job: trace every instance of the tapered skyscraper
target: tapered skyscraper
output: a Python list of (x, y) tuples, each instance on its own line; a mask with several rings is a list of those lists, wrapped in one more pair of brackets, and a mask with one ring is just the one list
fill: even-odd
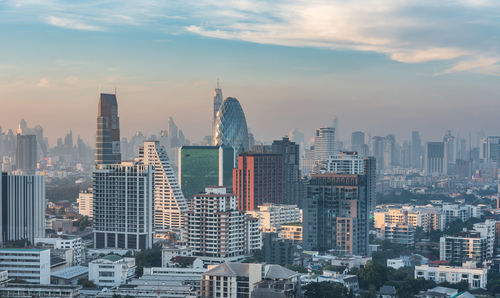
[(221, 88), (219, 86), (219, 82), (217, 82), (217, 87), (214, 92), (214, 97), (213, 102), (214, 108), (213, 113), (212, 130), (215, 125), (215, 124), (217, 117), (217, 113), (223, 101), (223, 97)]
[(249, 150), (249, 145), (248, 130), (245, 116), (242, 108), (239, 102), (236, 98), (228, 97), (223, 102), (217, 113), (217, 116), (213, 130), (213, 134), (212, 145), (217, 146), (228, 145), (233, 147), (238, 155)]
[(97, 121), (96, 141), (95, 164), (117, 164), (121, 162), (120, 139), (120, 135), (118, 111), (117, 100), (115, 94), (107, 94), (101, 93), (99, 101)]

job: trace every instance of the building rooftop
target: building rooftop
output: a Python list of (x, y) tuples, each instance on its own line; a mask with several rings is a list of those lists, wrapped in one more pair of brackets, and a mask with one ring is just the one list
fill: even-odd
[(88, 273), (88, 267), (80, 266), (74, 266), (72, 267), (66, 268), (52, 272), (50, 276), (63, 279), (72, 279), (81, 275)]
[(50, 249), (46, 249), (28, 248), (0, 248), (0, 252), (39, 252), (48, 250)]
[(101, 258), (102, 259), (108, 260), (114, 262), (121, 260), (124, 257), (118, 256), (120, 255), (116, 255), (110, 254), (112, 255), (108, 255)]
[(265, 268), (264, 278), (269, 279), (289, 279), (300, 275), (300, 274), (296, 272), (279, 265), (269, 264), (271, 265), (266, 265)]

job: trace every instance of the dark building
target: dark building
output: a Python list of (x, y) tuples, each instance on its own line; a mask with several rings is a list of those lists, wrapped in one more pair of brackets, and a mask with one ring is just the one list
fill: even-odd
[(369, 156), (364, 158), (364, 173), (367, 177), (366, 182), (367, 180), (368, 198), (368, 204), (369, 210), (370, 212), (374, 212), (376, 208), (376, 186), (377, 178), (376, 165), (376, 161), (375, 157), (371, 156)]
[(101, 93), (100, 95), (97, 120), (96, 142), (95, 163), (98, 164), (117, 164), (121, 162), (120, 137), (120, 133), (118, 111), (117, 100), (115, 94), (107, 94)]
[(21, 171), (27, 174), (32, 174), (36, 171), (37, 159), (37, 144), (36, 135), (22, 135), (18, 134), (17, 137), (16, 160), (16, 168)]
[(422, 168), (422, 144), (420, 136), (418, 131), (412, 131), (411, 146), (411, 163), (412, 167), (420, 169)]
[(357, 153), (361, 156), (367, 155), (369, 153), (367, 149), (367, 145), (365, 143), (365, 133), (361, 131), (357, 131), (352, 133), (351, 138), (351, 147), (352, 151), (359, 152)]
[(288, 264), (293, 264), (294, 258), (295, 246), (292, 240), (286, 239), (281, 239), (278, 237), (278, 233), (263, 233), (263, 248), (265, 263), (270, 264), (278, 264), (284, 266)]
[(233, 192), (237, 195), (238, 201), (238, 209), (241, 211), (255, 210), (260, 205), (266, 203), (283, 204), (283, 154), (255, 153), (244, 153), (238, 157), (238, 162), (237, 167), (233, 171)]
[(322, 251), (335, 250), (341, 254), (368, 255), (369, 207), (369, 195), (367, 179), (366, 175), (344, 174), (326, 173), (328, 174), (313, 174), (307, 187), (307, 196), (303, 205), (304, 209), (303, 230), (303, 245), (305, 249)]
[(447, 174), (447, 170), (446, 153), (445, 148), (443, 142), (428, 142), (426, 147), (425, 158), (425, 166), (424, 170), (426, 175), (442, 175)]

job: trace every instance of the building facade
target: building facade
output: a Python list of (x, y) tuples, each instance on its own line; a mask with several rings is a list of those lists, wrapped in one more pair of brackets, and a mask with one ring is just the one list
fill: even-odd
[(36, 135), (24, 135), (18, 134), (17, 137), (16, 160), (16, 170), (26, 174), (34, 174), (37, 168), (37, 163), (38, 159), (37, 152), (37, 144)]
[(283, 224), (301, 222), (301, 212), (299, 208), (295, 205), (267, 204), (263, 204), (265, 205), (258, 206), (258, 209), (251, 211), (247, 211), (247, 213), (259, 219), (259, 227), (263, 233), (273, 232), (278, 232), (280, 228)]
[(460, 265), (465, 262), (469, 261), (478, 262), (482, 262), (486, 260), (487, 250), (487, 239), (482, 237), (479, 232), (461, 232), (458, 237), (446, 236), (440, 238), (440, 259), (451, 262), (449, 264), (456, 264)]
[(49, 249), (29, 249), (7, 248), (0, 248), (0, 271), (6, 270), (10, 279), (23, 280), (29, 283), (44, 285), (49, 285), (50, 283), (51, 261)]
[(120, 137), (120, 132), (117, 100), (115, 94), (107, 94), (101, 93), (99, 98), (96, 135), (96, 140), (95, 163), (98, 164), (117, 164), (121, 162)]
[(336, 133), (336, 127), (325, 127), (321, 128), (317, 128), (314, 139), (314, 144), (315, 160), (325, 160), (332, 156), (336, 153), (335, 141)]
[(89, 190), (83, 191), (79, 193), (79, 197), (77, 198), (78, 210), (79, 214), (83, 216), (87, 216), (90, 219), (94, 218), (93, 217), (93, 192), (91, 188)]
[(429, 142), (426, 144), (425, 157), (425, 165), (424, 170), (426, 175), (433, 176), (439, 176), (446, 175), (448, 171), (447, 168), (447, 159), (446, 154), (445, 147), (443, 142)]
[(442, 266), (437, 266), (421, 265), (415, 267), (414, 275), (415, 279), (422, 278), (426, 280), (432, 280), (438, 283), (444, 282), (448, 282), (453, 284), (458, 283), (462, 281), (466, 281), (469, 285), (469, 289), (474, 289), (481, 288), (485, 289), (487, 284), (487, 268), (470, 268), (464, 267)]
[(249, 141), (248, 130), (245, 116), (242, 108), (238, 100), (232, 97), (227, 97), (222, 103), (219, 109), (218, 109), (212, 136), (212, 145), (216, 146), (225, 145), (232, 146), (238, 155), (249, 150)]
[(147, 249), (152, 247), (153, 229), (153, 166), (127, 162), (121, 164), (105, 165), (98, 165), (93, 173), (94, 209), (94, 248), (103, 248)]
[(115, 287), (124, 284), (135, 276), (135, 258), (125, 258), (115, 255), (109, 255), (99, 259), (89, 262), (89, 280), (94, 282), (97, 285), (101, 287)]

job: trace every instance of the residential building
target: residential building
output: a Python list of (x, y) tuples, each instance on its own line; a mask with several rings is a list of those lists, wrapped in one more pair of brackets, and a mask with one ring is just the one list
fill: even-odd
[(490, 219), (488, 219), (484, 221), (486, 222), (481, 223), (477, 223), (473, 225), (473, 230), (479, 232), (481, 238), (486, 238), (487, 241), (486, 258), (489, 259), (494, 257), (495, 239), (495, 233), (496, 225), (497, 221)]
[(485, 268), (456, 267), (450, 266), (438, 266), (423, 265), (419, 266), (415, 266), (415, 270), (414, 275), (415, 278), (422, 278), (426, 280), (432, 280), (438, 283), (444, 282), (448, 282), (453, 284), (458, 283), (462, 281), (466, 281), (469, 285), (469, 289), (475, 289), (480, 288), (485, 289), (487, 282), (487, 269)]
[(36, 173), (38, 157), (37, 154), (37, 144), (36, 135), (25, 135), (17, 134), (16, 162), (16, 170), (21, 172), (20, 173), (32, 175)]
[(192, 201), (192, 208), (188, 213), (188, 220), (187, 224), (188, 230), (187, 236), (188, 246), (191, 248), (193, 256), (198, 257), (207, 263), (219, 263), (225, 261), (234, 261), (241, 260), (245, 255), (249, 253), (252, 247), (257, 247), (260, 245), (251, 243), (249, 239), (253, 239), (254, 234), (259, 232), (255, 220), (250, 225), (257, 229), (249, 234), (249, 223), (244, 213), (237, 210), (237, 205), (236, 198), (234, 194), (227, 193), (225, 187), (207, 187), (204, 194), (199, 194), (194, 197)]
[(239, 102), (236, 98), (228, 97), (222, 103), (216, 114), (216, 117), (212, 135), (212, 145), (216, 146), (225, 145), (232, 146), (234, 149), (236, 154), (238, 155), (249, 150), (249, 136), (245, 115)]
[(79, 214), (83, 216), (87, 216), (90, 219), (94, 218), (93, 217), (93, 193), (92, 188), (87, 189), (89, 190), (80, 191), (78, 199), (77, 197), (78, 210)]
[(120, 138), (120, 132), (117, 101), (116, 94), (107, 94), (101, 93), (99, 98), (97, 122), (96, 139), (95, 162), (97, 164), (119, 164), (121, 161)]
[(158, 141), (146, 141), (143, 145), (139, 147), (139, 153), (136, 161), (145, 165), (151, 165), (153, 168), (154, 204), (154, 212), (153, 216), (155, 233), (165, 233), (169, 231), (180, 232), (183, 226), (183, 220), (188, 209), (187, 202), (177, 181), (177, 178), (171, 165), (165, 149)]
[(265, 265), (262, 280), (258, 282), (254, 285), (254, 290), (251, 296), (252, 298), (277, 297), (282, 297), (286, 298), (299, 297), (301, 296), (300, 279), (299, 281), (300, 274), (278, 265)]
[(89, 280), (93, 281), (97, 285), (103, 287), (115, 287), (125, 283), (134, 277), (136, 267), (135, 262), (135, 258), (124, 258), (117, 255), (109, 255), (102, 258), (89, 262)]
[(305, 249), (322, 251), (335, 250), (349, 254), (362, 255), (368, 255), (368, 226), (369, 202), (366, 175), (358, 175), (326, 173), (313, 175), (312, 176), (307, 187), (307, 196), (304, 203), (304, 213), (303, 224), (304, 228), (303, 245)]
[(280, 238), (285, 239), (291, 240), (295, 243), (301, 243), (303, 238), (303, 229), (302, 224), (301, 222), (298, 222), (294, 223), (282, 224), (280, 229), (279, 236)]
[(45, 237), (45, 177), (38, 175), (14, 175), (7, 173), (1, 173), (0, 184), (0, 230), (1, 234), (0, 241), (1, 246), (7, 241), (25, 240), (33, 243), (35, 237)]
[(280, 228), (283, 224), (288, 223), (301, 222), (301, 210), (295, 205), (290, 205), (274, 204), (269, 203), (258, 206), (256, 210), (246, 212), (254, 217), (258, 218), (259, 222), (259, 227), (263, 233), (273, 232), (278, 232)]
[(377, 235), (380, 239), (385, 240), (389, 240), (390, 242), (399, 244), (411, 247), (414, 245), (415, 237), (415, 228), (411, 225), (407, 225), (398, 223), (396, 224), (386, 224), (379, 229)]
[(448, 261), (452, 264), (461, 264), (467, 261), (482, 262), (486, 260), (487, 248), (488, 243), (486, 238), (481, 236), (479, 232), (461, 232), (458, 237), (446, 236), (440, 238), (440, 260)]
[(314, 151), (316, 160), (325, 160), (332, 156), (336, 153), (335, 141), (336, 135), (336, 127), (323, 127), (317, 129), (315, 133), (314, 142)]
[(329, 156), (327, 159), (318, 161), (321, 163), (321, 168), (320, 172), (326, 172), (342, 174), (364, 174), (364, 162), (363, 158), (359, 157), (358, 152), (342, 152), (337, 154)]
[(238, 209), (241, 211), (255, 210), (256, 207), (266, 203), (283, 204), (283, 155), (279, 154), (257, 153), (244, 153), (239, 156), (237, 167), (233, 171), (233, 190), (238, 199)]
[(35, 238), (34, 243), (37, 246), (51, 247), (53, 249), (72, 249), (74, 258), (72, 263), (75, 265), (80, 265), (84, 263), (85, 259), (85, 245), (84, 245), (81, 237), (67, 236), (63, 238)]
[(232, 173), (235, 162), (234, 148), (230, 146), (182, 146), (179, 150), (179, 163), (178, 180), (184, 195), (190, 201), (195, 195), (204, 191), (205, 187), (215, 185), (228, 187), (228, 191), (232, 191)]
[(137, 249), (152, 248), (153, 228), (153, 166), (128, 162), (120, 164), (106, 165), (97, 165), (93, 175), (94, 207), (94, 217), (93, 221), (94, 233), (94, 248), (114, 248)]
[(287, 239), (283, 239), (279, 238), (277, 233), (263, 233), (263, 246), (262, 248), (264, 256), (265, 263), (272, 264), (278, 264), (283, 266), (294, 263), (294, 255), (296, 246), (293, 241)]
[(50, 285), (51, 258), (50, 249), (30, 249), (8, 248), (0, 248), (0, 271), (6, 270), (8, 273), (9, 279), (16, 280), (23, 280), (29, 283), (44, 285)]

